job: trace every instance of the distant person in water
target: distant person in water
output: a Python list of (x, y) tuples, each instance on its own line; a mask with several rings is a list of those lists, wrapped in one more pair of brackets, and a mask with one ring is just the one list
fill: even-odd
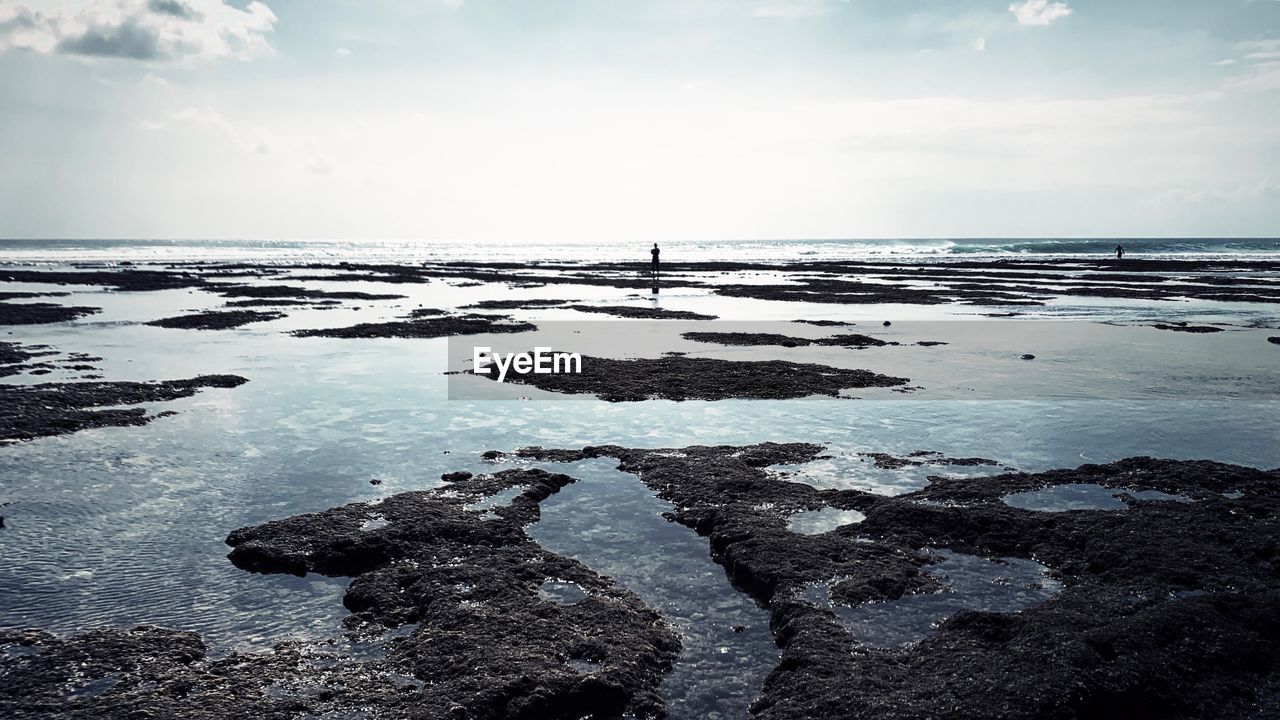
[(652, 272), (656, 278), (659, 268), (659, 262), (660, 251), (656, 242), (651, 250), (652, 264)]
[(1117, 260), (1123, 260), (1124, 251), (1123, 247), (1117, 244), (1115, 251)]

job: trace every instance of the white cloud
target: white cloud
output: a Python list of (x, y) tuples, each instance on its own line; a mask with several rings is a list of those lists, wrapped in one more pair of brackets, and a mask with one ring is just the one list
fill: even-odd
[(979, 37), (971, 42), (970, 47), (973, 50), (979, 52), (985, 52), (987, 48), (987, 42), (985, 37)]
[(1215, 65), (1224, 66), (1239, 66), (1236, 74), (1226, 80), (1226, 86), (1231, 89), (1256, 92), (1280, 89), (1280, 39), (1271, 38), (1237, 43), (1236, 48), (1239, 57), (1221, 61)]
[(339, 57), (348, 57), (353, 54), (351, 50), (345, 47), (340, 47), (335, 50), (335, 55)]
[(334, 168), (333, 162), (326, 157), (320, 156), (309, 161), (305, 168), (308, 173), (316, 175), (326, 175), (331, 174)]
[[(752, 14), (757, 17), (790, 19), (814, 17), (829, 14), (835, 7), (832, 0), (757, 0), (752, 9)], [(839, 0), (847, 4), (848, 0)]]
[(1014, 15), (1021, 26), (1047, 26), (1057, 20), (1071, 15), (1073, 11), (1065, 2), (1051, 2), (1047, 0), (1023, 0), (1025, 1), (1011, 3), (1008, 8)]
[(1259, 199), (1280, 194), (1280, 183), (1268, 177), (1251, 184), (1238, 184), (1216, 187), (1192, 188), (1178, 187), (1167, 190), (1161, 199), (1173, 203), (1204, 202), (1229, 202), (1242, 200)]
[(266, 132), (259, 128), (254, 128), (247, 132), (241, 130), (216, 111), (206, 109), (202, 110), (194, 107), (189, 107), (170, 115), (170, 119), (177, 122), (211, 130), (223, 135), (243, 151), (256, 154), (265, 154), (270, 151)]
[(45, 54), (62, 54), (135, 60), (188, 62), (221, 58), (247, 59), (273, 51), (267, 37), (274, 29), (277, 18), (266, 4), (253, 0), (243, 10), (220, 0), (91, 0), (75, 9), (46, 12), (9, 0), (0, 0), (0, 51), (21, 50)]

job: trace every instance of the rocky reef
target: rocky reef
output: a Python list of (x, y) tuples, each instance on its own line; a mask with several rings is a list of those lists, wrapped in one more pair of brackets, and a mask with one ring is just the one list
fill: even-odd
[(845, 369), (816, 364), (798, 363), (777, 360), (763, 361), (739, 361), (668, 355), (658, 358), (619, 359), (582, 356), (581, 373), (533, 374), (508, 374), (505, 381), (532, 385), (546, 391), (570, 394), (591, 394), (610, 402), (632, 402), (653, 399), (677, 400), (772, 399), (798, 398), (819, 395), (836, 396), (846, 389), (894, 387), (906, 386), (908, 380), (859, 369)]
[(150, 415), (145, 407), (123, 408), (114, 406), (166, 401), (190, 396), (205, 388), (233, 388), (248, 382), (245, 378), (233, 375), (206, 375), (182, 380), (147, 382), (112, 381), (104, 382), (50, 383), (34, 385), (0, 385), (0, 444), (9, 443), (103, 427), (144, 425), (165, 414)]

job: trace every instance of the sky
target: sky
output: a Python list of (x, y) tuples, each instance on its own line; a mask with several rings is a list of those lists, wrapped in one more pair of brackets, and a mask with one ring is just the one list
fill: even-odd
[(1280, 236), (1280, 0), (482, 0), (0, 0), (0, 238), (436, 239), (464, 242), (698, 240), (789, 238)]

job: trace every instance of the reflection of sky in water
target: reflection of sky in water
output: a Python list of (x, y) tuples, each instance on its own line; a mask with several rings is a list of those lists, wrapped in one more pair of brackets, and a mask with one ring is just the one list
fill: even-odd
[(541, 520), (526, 531), (546, 549), (577, 559), (602, 574), (607, 574), (658, 611), (682, 634), (683, 650), (661, 688), (672, 718), (746, 717), (748, 704), (757, 695), (765, 674), (776, 665), (778, 653), (768, 629), (768, 612), (731, 587), (721, 566), (711, 560), (708, 542), (692, 530), (661, 517), (672, 505), (653, 496), (636, 476), (615, 470), (616, 461), (606, 458), (544, 468), (581, 478), (541, 504)]
[(832, 604), (830, 596), (831, 583), (810, 584), (800, 591), (800, 597), (818, 607), (830, 610), (856, 643), (876, 647), (898, 647), (924, 639), (943, 621), (961, 610), (974, 610), (990, 612), (1016, 612), (1048, 599), (1061, 590), (1061, 584), (1046, 575), (1047, 568), (1031, 560), (1008, 558), (995, 561), (945, 550), (929, 551), (941, 561), (924, 569), (947, 586), (943, 593), (910, 595), (892, 601), (864, 603), (854, 607)]
[(576, 583), (564, 581), (546, 581), (539, 586), (538, 594), (543, 598), (561, 604), (570, 605), (579, 602), (587, 597), (587, 593)]
[(793, 532), (803, 534), (819, 534), (829, 532), (841, 526), (862, 522), (865, 518), (864, 514), (855, 510), (844, 510), (829, 507), (817, 510), (805, 511), (794, 513), (788, 517), (788, 529)]
[[(909, 465), (899, 468), (878, 468), (872, 458), (860, 456), (857, 451), (840, 450), (832, 448), (820, 458), (804, 465), (784, 464), (771, 466), (771, 470), (787, 481), (807, 484), (819, 489), (856, 490), (883, 495), (901, 495), (919, 490), (928, 485), (928, 476), (979, 477), (1008, 472), (1000, 466), (979, 465), (973, 466), (937, 465), (931, 464)], [(895, 426), (897, 422), (889, 419), (890, 427)]]
[(1128, 495), (1138, 500), (1151, 501), (1191, 502), (1189, 498), (1153, 490), (1135, 490), (1107, 488), (1100, 485), (1078, 483), (1050, 486), (1045, 488), (1006, 495), (1003, 500), (1008, 506), (1035, 511), (1058, 512), (1073, 510), (1122, 510), (1128, 507), (1121, 499), (1120, 495)]
[[(100, 356), (107, 379), (168, 379), (217, 372), (242, 373), (251, 383), (153, 407), (180, 412), (146, 427), (97, 430), (0, 449), (0, 513), (7, 522), (0, 534), (0, 625), (45, 627), (57, 631), (151, 623), (203, 632), (215, 647), (267, 644), (286, 635), (327, 636), (338, 632), (346, 579), (253, 575), (231, 567), (223, 539), (235, 527), (438, 485), (444, 471), (493, 469), (478, 453), (530, 445), (569, 447), (609, 443), (643, 447), (806, 441), (831, 445), (833, 458), (798, 467), (779, 467), (797, 481), (897, 494), (921, 488), (928, 474), (991, 474), (998, 469), (934, 466), (881, 471), (855, 453), (936, 450), (951, 456), (986, 456), (1029, 472), (1140, 455), (1212, 459), (1262, 467), (1280, 466), (1280, 403), (1166, 399), (1158, 401), (839, 401), (641, 403), (478, 401), (447, 401), (444, 341), (296, 340), (279, 334), (285, 328), (341, 325), (393, 316), (418, 305), (456, 305), (496, 296), (492, 288), (457, 288), (436, 284), (365, 288), (411, 294), (407, 301), (355, 302), (365, 310), (291, 310), (291, 317), (230, 332), (196, 332), (127, 325), (211, 304), (204, 292), (83, 293), (62, 301), (104, 306), (104, 314), (76, 323), (20, 329), (11, 339)], [(731, 651), (713, 662), (744, 663), (740, 687), (715, 689), (730, 705), (752, 696), (772, 648), (763, 614), (729, 589), (721, 569), (708, 561), (706, 541), (657, 517), (662, 507), (634, 478), (596, 468), (595, 481), (568, 488), (545, 505), (544, 521), (530, 530), (639, 592), (683, 628), (706, 628), (692, 645), (699, 659), (669, 681), (677, 685), (725, 646)], [(933, 312), (923, 308), (847, 308), (741, 302), (672, 293), (661, 300), (667, 307), (708, 311), (729, 306), (748, 317), (768, 306), (768, 317), (838, 317), (860, 321)], [(550, 287), (519, 291), (527, 297), (611, 298), (614, 288)], [(1205, 341), (1152, 330), (1152, 342)], [(1055, 381), (1052, 363), (1033, 366), (1046, 387)]]

